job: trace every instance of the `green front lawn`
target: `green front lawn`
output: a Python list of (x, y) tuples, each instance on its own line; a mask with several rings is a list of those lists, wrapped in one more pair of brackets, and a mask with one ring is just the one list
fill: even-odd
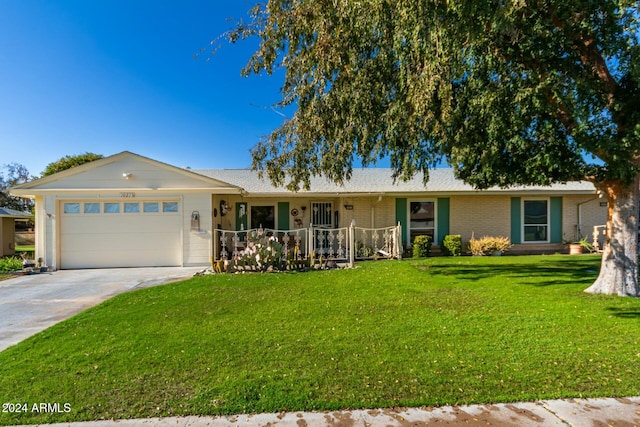
[[(640, 395), (640, 299), (594, 296), (582, 292), (597, 275), (599, 256), (510, 257), (448, 258), (360, 263), (355, 270), (273, 274), (243, 274), (208, 276), (120, 295), (0, 353), (0, 401), (28, 403), (29, 412), (18, 415), (0, 413), (0, 423), (34, 423), (192, 414), (214, 414), (501, 402), (570, 397), (626, 396)], [(70, 413), (32, 413), (30, 405), (41, 402), (70, 404)]]

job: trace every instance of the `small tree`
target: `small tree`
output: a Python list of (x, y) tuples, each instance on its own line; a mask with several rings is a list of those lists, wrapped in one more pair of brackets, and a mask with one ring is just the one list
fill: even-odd
[(8, 190), (17, 185), (33, 179), (25, 166), (17, 163), (10, 163), (12, 164), (3, 165), (2, 168), (5, 172), (0, 171), (0, 207), (4, 207), (21, 211), (30, 211), (33, 207), (33, 200), (11, 196)]
[(100, 154), (90, 153), (92, 152), (85, 152), (87, 153), (76, 155), (68, 155), (63, 157), (58, 160), (48, 164), (40, 176), (44, 177), (87, 163), (97, 160), (102, 159), (104, 156)]

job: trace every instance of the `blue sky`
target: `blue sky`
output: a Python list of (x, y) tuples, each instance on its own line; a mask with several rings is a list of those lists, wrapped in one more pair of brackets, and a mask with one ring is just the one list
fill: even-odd
[(283, 119), (267, 107), (278, 101), (281, 76), (240, 76), (240, 71), (257, 45), (253, 40), (223, 46), (211, 60), (193, 59), (193, 55), (233, 24), (227, 18), (242, 18), (254, 2), (247, 0), (210, 1), (124, 0), (0, 0), (0, 165), (15, 162), (25, 165), (33, 175), (39, 175), (48, 163), (66, 155), (92, 152), (108, 155), (127, 150), (178, 166), (197, 168), (249, 168), (251, 161), (249, 151), (259, 139), (281, 124)]

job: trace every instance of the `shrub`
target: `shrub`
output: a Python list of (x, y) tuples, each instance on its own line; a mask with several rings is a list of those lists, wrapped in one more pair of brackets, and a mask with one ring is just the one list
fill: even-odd
[(461, 235), (446, 235), (443, 240), (442, 252), (446, 256), (460, 256), (462, 252), (462, 244)]
[(249, 232), (248, 237), (247, 245), (245, 249), (239, 253), (236, 259), (236, 268), (243, 270), (254, 270), (259, 271), (274, 270), (281, 270), (285, 259), (284, 246), (279, 242), (275, 236), (268, 236), (264, 233), (254, 232)]
[(468, 245), (468, 251), (473, 255), (478, 256), (491, 254), (494, 252), (504, 252), (512, 246), (509, 238), (501, 236), (485, 236), (479, 239), (475, 239), (472, 235)]
[(512, 246), (509, 238), (501, 236), (490, 236), (485, 238), (485, 248), (488, 253), (499, 252), (504, 252)]
[(16, 257), (8, 257), (4, 258), (0, 258), (0, 272), (19, 271), (23, 269), (23, 265), (22, 260)]
[(472, 235), (471, 239), (469, 240), (468, 247), (468, 252), (474, 256), (481, 256), (485, 255), (484, 244), (482, 239), (477, 239)]
[(432, 244), (432, 240), (430, 236), (426, 235), (422, 235), (420, 236), (416, 236), (413, 242), (413, 257), (428, 257), (430, 254)]

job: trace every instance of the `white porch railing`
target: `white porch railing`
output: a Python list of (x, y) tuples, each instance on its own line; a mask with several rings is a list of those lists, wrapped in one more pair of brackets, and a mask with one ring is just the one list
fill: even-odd
[(313, 237), (312, 246), (309, 250), (317, 257), (322, 257), (327, 259), (340, 260), (348, 260), (352, 244), (350, 237), (350, 227), (334, 228), (314, 228), (311, 226), (308, 231)]
[(238, 256), (247, 246), (248, 236), (250, 233), (276, 237), (279, 242), (283, 244), (285, 253), (293, 251), (299, 259), (306, 259), (308, 252), (308, 235), (309, 229), (303, 229), (286, 230), (264, 229), (254, 229), (235, 231), (220, 229), (214, 229), (214, 235), (217, 236), (213, 249), (214, 260), (227, 259), (232, 259)]
[(401, 225), (371, 229), (352, 226), (347, 227), (333, 228), (313, 227), (288, 230), (266, 229), (253, 229), (236, 231), (220, 229), (214, 229), (213, 257), (215, 261), (237, 259), (247, 246), (249, 235), (263, 235), (276, 238), (284, 247), (284, 252), (286, 257), (302, 260), (312, 256), (316, 259), (322, 258), (326, 260), (347, 261), (351, 267), (356, 259), (395, 258), (400, 259), (402, 255)]
[(355, 227), (355, 258), (360, 259), (371, 259), (383, 257), (386, 258), (396, 258), (400, 259), (402, 255), (401, 233), (400, 224), (395, 226), (382, 228), (373, 228), (375, 229)]

